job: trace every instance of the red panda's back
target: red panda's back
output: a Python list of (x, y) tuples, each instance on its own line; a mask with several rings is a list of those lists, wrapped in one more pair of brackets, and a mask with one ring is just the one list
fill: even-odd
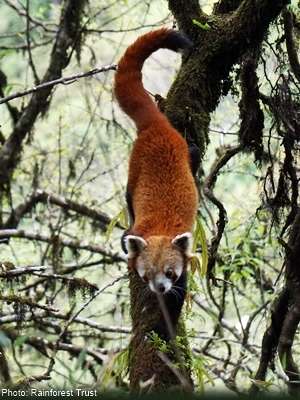
[[(143, 132), (135, 142), (131, 155), (129, 170), (128, 188), (134, 205), (135, 227), (138, 231), (140, 225), (144, 226), (143, 231), (147, 230), (147, 236), (160, 234), (172, 236), (188, 231), (192, 233), (198, 204), (198, 196), (194, 178), (191, 172), (189, 153), (186, 142), (178, 132), (167, 122), (164, 126), (155, 127)], [(140, 230), (138, 234), (144, 234)]]

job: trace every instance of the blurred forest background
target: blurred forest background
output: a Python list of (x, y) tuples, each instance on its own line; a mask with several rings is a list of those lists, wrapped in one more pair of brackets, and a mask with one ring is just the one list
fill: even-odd
[[(126, 224), (124, 210), (127, 165), (131, 146), (135, 138), (135, 128), (114, 102), (112, 91), (114, 65), (127, 47), (139, 35), (161, 26), (172, 27), (175, 22), (166, 1), (110, 0), (77, 1), (73, 24), (64, 27), (61, 21), (62, 3), (58, 0), (3, 0), (0, 5), (0, 96), (5, 97), (47, 81), (107, 66), (108, 71), (57, 85), (0, 104), (0, 226), (0, 375), (2, 387), (31, 385), (38, 388), (94, 388), (100, 391), (128, 391), (128, 346), (131, 330), (126, 256), (121, 252), (120, 239)], [(280, 14), (271, 24), (262, 44), (256, 71), (264, 122), (260, 157), (252, 151), (238, 151), (240, 144), (242, 82), (239, 64), (231, 69), (229, 90), (221, 97), (217, 108), (211, 115), (209, 141), (197, 179), (200, 195), (199, 216), (206, 235), (208, 249), (212, 251), (213, 240), (220, 234), (213, 267), (204, 278), (190, 273), (190, 295), (184, 311), (191, 351), (192, 375), (196, 391), (218, 391), (242, 393), (257, 389), (283, 393), (289, 388), (286, 367), (289, 360), (298, 365), (300, 354), (297, 342), (289, 343), (289, 350), (276, 353), (279, 337), (269, 346), (267, 342), (279, 299), (288, 298), (288, 305), (281, 310), (284, 317), (295, 300), (287, 290), (284, 269), (288, 264), (287, 258), (292, 250), (291, 232), (298, 227), (298, 151), (299, 77), (291, 70), (286, 47), (286, 19)], [(148, 60), (143, 71), (145, 88), (151, 93), (165, 97), (180, 65), (180, 57), (162, 49)], [(298, 51), (299, 8), (295, 0), (286, 11), (294, 24), (294, 46)], [(209, 16), (226, 1), (200, 0), (202, 11)], [(269, 352), (262, 380), (257, 373), (261, 371), (264, 351)], [(62, 57), (58, 50), (64, 45), (68, 57)], [(206, 195), (209, 191), (219, 202), (214, 204)], [(296, 322), (292, 339), (299, 338)], [(224, 223), (224, 231), (220, 232), (220, 221)], [(65, 10), (71, 2), (65, 1)]]

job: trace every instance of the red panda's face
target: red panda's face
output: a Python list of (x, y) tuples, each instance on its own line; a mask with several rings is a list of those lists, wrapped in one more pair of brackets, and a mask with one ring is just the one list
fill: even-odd
[(148, 238), (147, 241), (138, 236), (129, 235), (125, 237), (125, 244), (127, 248), (129, 257), (132, 261), (132, 265), (143, 281), (148, 284), (152, 291), (164, 294), (168, 292), (180, 277), (187, 266), (188, 261), (194, 256), (191, 254), (192, 234), (187, 232), (174, 238), (163, 236), (153, 236)]

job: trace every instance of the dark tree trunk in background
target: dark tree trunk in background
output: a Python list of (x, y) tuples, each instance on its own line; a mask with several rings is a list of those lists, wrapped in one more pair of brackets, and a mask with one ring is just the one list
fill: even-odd
[[(18, 118), (14, 118), (15, 124), (13, 130), (4, 142), (0, 150), (0, 180), (1, 190), (5, 189), (9, 189), (11, 177), (19, 161), (24, 141), (30, 133), (38, 116), (44, 113), (48, 110), (51, 100), (52, 87), (48, 87), (33, 94), (27, 106), (22, 110), (17, 112)], [(81, 21), (83, 10), (86, 0), (66, 0), (63, 5), (62, 13), (58, 31), (54, 43), (48, 68), (41, 82), (35, 72), (36, 84), (48, 82), (61, 77), (63, 71), (68, 65), (74, 52), (79, 56), (82, 33)]]

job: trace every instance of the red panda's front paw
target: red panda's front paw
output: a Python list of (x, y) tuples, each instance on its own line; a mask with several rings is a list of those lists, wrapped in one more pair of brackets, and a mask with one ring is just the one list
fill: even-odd
[(167, 325), (163, 319), (162, 317), (158, 322), (158, 323), (153, 326), (149, 331), (149, 333), (151, 332), (155, 332), (159, 337), (160, 339), (165, 341), (167, 342), (171, 340), (173, 338), (169, 330)]

